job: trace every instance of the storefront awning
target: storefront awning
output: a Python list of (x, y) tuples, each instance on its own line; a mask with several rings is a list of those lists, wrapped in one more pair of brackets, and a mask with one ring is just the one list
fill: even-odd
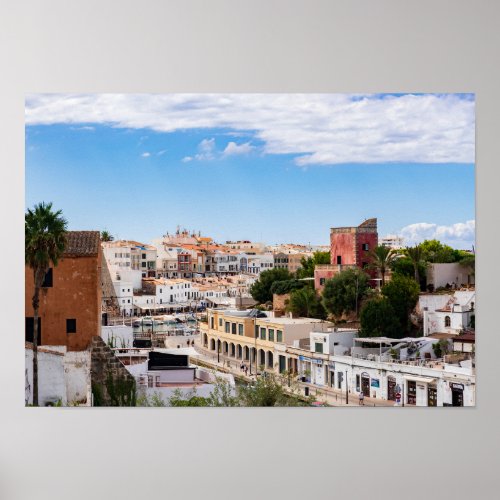
[(410, 375), (406, 375), (402, 377), (406, 380), (408, 380), (423, 383), (431, 383), (436, 381), (436, 378), (426, 377), (416, 376)]

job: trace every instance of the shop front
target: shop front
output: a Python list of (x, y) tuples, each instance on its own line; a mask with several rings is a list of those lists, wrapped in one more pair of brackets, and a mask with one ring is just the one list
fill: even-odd
[(396, 401), (396, 392), (397, 394), (396, 387), (396, 378), (392, 376), (388, 376), (387, 379), (387, 399), (389, 400)]
[(456, 407), (460, 407), (464, 406), (464, 399), (463, 395), (464, 391), (464, 385), (458, 383), (450, 382), (450, 386), (452, 394), (452, 406)]
[(406, 384), (406, 402), (408, 405), (423, 406), (437, 406), (437, 391), (435, 383), (436, 379), (428, 377), (412, 376), (405, 376)]

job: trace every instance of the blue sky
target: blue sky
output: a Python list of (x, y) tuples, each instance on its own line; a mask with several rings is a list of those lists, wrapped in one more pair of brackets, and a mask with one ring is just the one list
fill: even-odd
[(295, 113), (293, 95), (253, 99), (242, 94), (233, 99), (177, 95), (161, 101), (127, 96), (33, 96), (27, 99), (26, 156), (26, 207), (41, 201), (52, 201), (55, 208), (62, 209), (72, 229), (107, 229), (117, 237), (148, 242), (179, 225), (211, 236), (220, 241), (231, 239), (253, 239), (272, 244), (282, 242), (328, 244), (330, 227), (356, 225), (370, 217), (379, 218), (379, 236), (397, 232), (412, 241), (435, 236), (457, 248), (469, 248), (473, 244), (475, 209), (473, 102), (471, 96), (433, 96), (430, 100), (415, 102), (420, 96), (392, 95), (386, 104), (384, 97), (353, 96), (336, 102), (323, 95), (309, 102), (306, 95), (298, 98)]

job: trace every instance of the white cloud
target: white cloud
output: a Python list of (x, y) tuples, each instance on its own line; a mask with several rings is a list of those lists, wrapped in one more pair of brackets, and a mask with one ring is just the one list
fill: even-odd
[(187, 156), (183, 158), (182, 161), (182, 162), (186, 163), (189, 162), (193, 160), (193, 157), (189, 156)]
[(423, 241), (427, 239), (437, 239), (444, 243), (454, 246), (474, 245), (475, 237), (475, 220), (470, 220), (463, 223), (456, 223), (448, 226), (422, 222), (409, 225), (401, 229), (400, 233), (405, 239), (405, 244), (412, 245)]
[(163, 150), (161, 150), (156, 153), (158, 155), (156, 156), (161, 156), (166, 153), (167, 150), (165, 149)]
[(90, 131), (94, 131), (95, 129), (95, 127), (91, 126), (82, 126), (80, 127), (71, 127), (72, 130), (79, 130)]
[[(439, 95), (432, 94), (392, 96), (332, 94), (126, 94), (64, 95), (39, 94), (28, 96), (26, 102), (26, 121), (27, 125), (60, 123), (79, 124), (104, 124), (116, 127), (171, 132), (178, 130), (218, 128), (227, 129), (234, 133), (251, 133), (253, 139), (263, 143), (263, 153), (296, 155), (296, 163), (301, 166), (316, 164), (332, 164), (356, 162), (413, 162), (436, 163), (445, 162), (474, 163), (475, 123), (473, 98), (451, 94)], [(206, 159), (207, 152), (197, 153)]]
[(251, 152), (255, 148), (249, 142), (241, 144), (237, 144), (231, 141), (227, 145), (223, 152), (224, 156), (247, 154)]
[(145, 158), (152, 156), (151, 155), (151, 153), (149, 152), (145, 152), (140, 155)]

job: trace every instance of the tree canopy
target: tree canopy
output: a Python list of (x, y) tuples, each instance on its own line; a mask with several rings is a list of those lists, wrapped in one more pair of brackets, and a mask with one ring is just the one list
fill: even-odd
[(255, 300), (261, 304), (272, 300), (273, 296), (271, 289), (274, 282), (281, 281), (286, 281), (290, 280), (294, 277), (287, 269), (281, 268), (274, 268), (272, 269), (261, 272), (259, 278), (250, 288), (250, 293)]
[(326, 280), (322, 296), (322, 302), (326, 311), (337, 317), (354, 311), (361, 306), (361, 299), (366, 296), (369, 290), (368, 277), (363, 271), (359, 269), (349, 268), (339, 273), (330, 279)]
[(271, 286), (271, 294), (278, 294), (280, 295), (289, 293), (295, 290), (300, 289), (307, 285), (307, 282), (296, 279), (290, 279), (292, 280), (280, 281), (275, 281)]
[(301, 262), (301, 267), (297, 270), (296, 274), (297, 278), (314, 277), (314, 270), (317, 265), (330, 264), (330, 252), (319, 252), (314, 252), (313, 256), (308, 258), (302, 257)]
[(317, 295), (313, 288), (308, 286), (292, 291), (288, 305), (287, 310), (298, 316), (311, 318), (322, 319), (326, 319), (326, 312), (322, 304), (321, 300)]
[(397, 258), (397, 252), (391, 248), (381, 245), (379, 245), (372, 250), (370, 252), (371, 263), (369, 267), (377, 270), (380, 275), (381, 279), (381, 285), (384, 286), (385, 282), (385, 276), (391, 265)]
[(388, 300), (393, 309), (403, 331), (405, 333), (409, 332), (411, 328), (410, 314), (417, 304), (420, 290), (419, 286), (415, 280), (409, 277), (395, 274), (390, 281), (382, 289), (382, 293)]
[(402, 338), (405, 332), (401, 328), (400, 323), (390, 302), (387, 298), (383, 297), (377, 297), (367, 301), (363, 306), (360, 313), (360, 322), (361, 326), (360, 335), (364, 337), (374, 337), (385, 336), (393, 338)]

